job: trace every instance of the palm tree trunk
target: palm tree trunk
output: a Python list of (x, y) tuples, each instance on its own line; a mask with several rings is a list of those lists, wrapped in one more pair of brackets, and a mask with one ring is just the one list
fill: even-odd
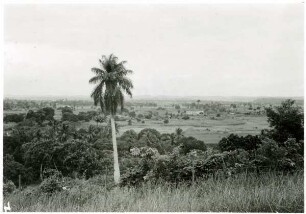
[(120, 180), (120, 173), (118, 157), (117, 145), (116, 138), (116, 134), (115, 123), (113, 115), (111, 115), (111, 122), (112, 136), (113, 148), (114, 164), (114, 180), (115, 184), (119, 184)]

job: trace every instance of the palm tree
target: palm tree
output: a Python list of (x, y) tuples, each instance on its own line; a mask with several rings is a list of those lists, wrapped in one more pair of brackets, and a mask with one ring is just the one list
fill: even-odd
[(198, 110), (199, 108), (199, 106), (200, 100), (197, 100), (198, 105), (197, 106)]
[(124, 93), (125, 93), (132, 97), (131, 89), (133, 88), (132, 81), (125, 76), (132, 73), (132, 71), (125, 68), (124, 63), (125, 65), (126, 61), (118, 62), (118, 58), (112, 54), (108, 56), (103, 55), (101, 60), (99, 58), (100, 68), (95, 67), (91, 69), (96, 75), (90, 79), (88, 83), (97, 84), (93, 91), (91, 95), (94, 101), (94, 105), (100, 105), (102, 112), (110, 116), (111, 125), (112, 133), (113, 151), (114, 159), (114, 180), (117, 185), (120, 181), (120, 173), (117, 148), (115, 123), (114, 118), (117, 112), (117, 108), (120, 106), (122, 111), (124, 104)]

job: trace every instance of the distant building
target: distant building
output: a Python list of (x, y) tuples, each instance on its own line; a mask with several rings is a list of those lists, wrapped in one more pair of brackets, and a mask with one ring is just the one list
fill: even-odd
[(204, 111), (186, 111), (186, 114), (189, 115), (204, 115)]

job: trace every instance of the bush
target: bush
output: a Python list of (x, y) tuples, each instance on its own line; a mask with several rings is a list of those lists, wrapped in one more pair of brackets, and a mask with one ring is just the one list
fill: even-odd
[[(278, 164), (281, 163), (284, 159), (286, 155), (286, 150), (285, 148), (278, 145), (274, 140), (270, 139), (264, 139), (262, 143), (259, 147), (256, 152), (257, 155), (256, 156), (257, 165), (261, 167), (270, 167), (275, 169), (279, 169), (277, 168), (282, 167)], [(285, 163), (281, 164), (282, 165)]]
[(131, 111), (133, 112), (129, 112), (129, 116), (133, 118), (137, 117), (136, 116), (136, 115), (135, 111)]
[[(102, 158), (99, 152), (99, 150), (94, 148), (94, 145), (90, 144), (85, 140), (76, 140), (72, 139), (74, 140), (69, 140), (62, 145), (62, 148), (59, 148), (59, 151), (61, 151), (61, 165), (66, 167), (61, 171), (66, 174), (70, 174), (76, 171), (80, 175), (84, 175), (88, 178), (94, 175), (99, 174), (102, 168)], [(104, 143), (100, 146), (108, 145)]]
[(79, 119), (80, 118), (76, 115), (72, 113), (68, 112), (64, 112), (62, 115), (62, 121), (64, 121), (77, 122)]
[(186, 154), (190, 152), (190, 151), (195, 149), (203, 151), (206, 151), (207, 148), (204, 142), (196, 139), (193, 137), (182, 137), (178, 142), (181, 148), (181, 153)]
[(187, 120), (191, 118), (187, 115), (186, 115), (181, 118), (185, 120)]
[(133, 130), (128, 130), (122, 134), (120, 138), (122, 140), (127, 142), (134, 143), (136, 142), (138, 136), (136, 132)]
[(62, 107), (61, 110), (62, 110), (62, 114), (67, 113), (73, 113), (73, 111), (71, 107), (65, 106), (66, 107)]
[(24, 120), (25, 116), (25, 114), (7, 114), (9, 115), (5, 115), (3, 119), (4, 123), (13, 122), (18, 123)]
[(3, 173), (4, 179), (12, 181), (16, 184), (18, 184), (19, 176), (20, 175), (22, 175), (22, 178), (29, 178), (32, 176), (29, 176), (29, 170), (25, 170), (27, 169), (20, 163), (16, 161), (15, 161), (13, 156), (9, 154), (6, 154), (3, 158)]
[(142, 130), (141, 130), (138, 135), (138, 140), (148, 145), (155, 144), (159, 142), (161, 134), (155, 129), (147, 128)]
[(55, 192), (63, 190), (62, 189), (61, 181), (60, 177), (56, 176), (51, 176), (44, 180), (43, 181), (40, 185), (40, 190), (44, 193), (46, 193), (51, 194)]
[(61, 178), (62, 176), (61, 172), (55, 169), (51, 169), (47, 168), (49, 169), (44, 169), (43, 174), (43, 178), (45, 178), (56, 177)]
[(37, 123), (41, 123), (45, 120), (53, 120), (54, 114), (54, 109), (49, 107), (47, 107), (45, 108), (40, 109), (36, 112), (32, 111), (34, 110), (29, 110), (26, 116), (26, 119), (31, 119), (37, 122)]
[(86, 122), (88, 122), (92, 119), (97, 115), (97, 112), (93, 111), (89, 111), (91, 112), (79, 112), (79, 114), (77, 116), (79, 121), (83, 121), (82, 120)]
[(147, 119), (151, 119), (152, 118), (152, 114), (147, 114), (149, 115), (145, 115), (146, 120)]
[(166, 118), (164, 121), (164, 124), (168, 124), (169, 122), (168, 118), (167, 120)]
[(3, 183), (3, 192), (4, 196), (5, 196), (15, 191), (16, 190), (16, 186), (15, 185), (11, 180), (7, 180), (9, 181)]
[(45, 120), (53, 120), (53, 118), (55, 114), (55, 110), (53, 108), (49, 107), (46, 107), (41, 109), (44, 113), (45, 117)]
[(271, 139), (266, 138), (257, 150), (256, 153), (256, 163), (259, 167), (263, 167), (272, 168), (278, 170), (286, 171), (290, 171), (298, 169), (303, 169), (304, 161), (302, 149), (303, 148), (301, 142), (296, 142), (296, 140), (291, 138), (286, 141), (284, 145), (280, 145), (275, 141)]
[(256, 136), (247, 135), (246, 137), (241, 136), (241, 137), (235, 134), (231, 134), (227, 137), (222, 138), (218, 144), (219, 149), (222, 151), (230, 151), (238, 149), (243, 149), (248, 151), (257, 149), (261, 143), (261, 141), (260, 137), (256, 135)]
[(294, 138), (298, 141), (304, 139), (304, 118), (303, 109), (299, 107), (294, 106), (295, 101), (290, 99), (281, 103), (281, 106), (279, 106), (273, 109), (271, 108), (266, 108), (267, 115), (268, 119), (268, 121), (273, 129), (272, 138), (278, 142), (281, 143), (285, 142), (288, 138)]

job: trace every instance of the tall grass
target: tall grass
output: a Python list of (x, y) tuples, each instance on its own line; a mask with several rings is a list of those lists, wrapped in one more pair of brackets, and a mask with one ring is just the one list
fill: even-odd
[(211, 179), (198, 181), (192, 187), (185, 184), (181, 184), (176, 187), (167, 183), (153, 184), (147, 183), (137, 187), (111, 187), (104, 182), (101, 176), (86, 181), (78, 180), (72, 188), (68, 191), (63, 191), (48, 195), (40, 193), (37, 187), (29, 187), (25, 190), (13, 193), (5, 198), (4, 202), (10, 201), (12, 211), (26, 212), (24, 211), (60, 211), (64, 212), (75, 211), (102, 211), (106, 212), (115, 211), (149, 211), (154, 212), (165, 211), (186, 212), (193, 211), (210, 212), (208, 211), (219, 212), (304, 212), (303, 172), (288, 175), (271, 172), (260, 175), (250, 174), (241, 174), (236, 177), (224, 179)]

